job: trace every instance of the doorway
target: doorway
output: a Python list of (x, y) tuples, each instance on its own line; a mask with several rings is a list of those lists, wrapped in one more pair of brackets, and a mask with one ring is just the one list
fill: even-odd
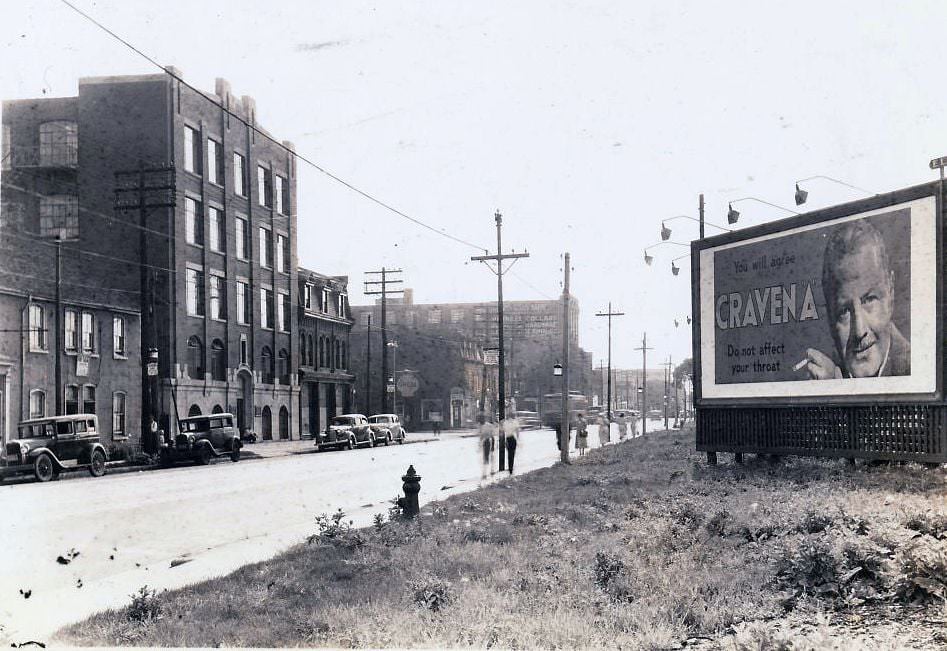
[(238, 433), (242, 434), (246, 431), (252, 431), (252, 418), (250, 415), (253, 409), (251, 379), (250, 374), (244, 370), (238, 373), (238, 395), (236, 401), (236, 414)]

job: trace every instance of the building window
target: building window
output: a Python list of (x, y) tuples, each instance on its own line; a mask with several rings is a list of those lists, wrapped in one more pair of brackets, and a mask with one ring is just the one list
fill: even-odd
[(236, 194), (247, 197), (247, 182), (245, 157), (237, 152), (234, 152), (233, 162), (234, 188)]
[(387, 315), (388, 324), (395, 325), (398, 323), (398, 312), (392, 311)]
[(290, 385), (289, 358), (288, 353), (286, 349), (280, 349), (278, 356), (278, 375), (280, 383), (286, 385)]
[(120, 437), (125, 435), (126, 427), (126, 394), (122, 392), (114, 392), (112, 402), (112, 431), (113, 437), (118, 436)]
[(113, 354), (116, 356), (126, 356), (126, 344), (125, 321), (123, 317), (117, 317), (113, 317)]
[(78, 348), (78, 314), (76, 310), (66, 309), (64, 313), (65, 320), (64, 327), (64, 346), (67, 351), (76, 351)]
[(218, 252), (224, 252), (226, 240), (224, 215), (220, 209), (209, 205), (207, 209), (210, 246), (211, 250)]
[(188, 314), (194, 316), (204, 316), (205, 312), (204, 307), (204, 275), (202, 271), (197, 269), (188, 268), (186, 271), (186, 305)]
[(65, 388), (65, 412), (67, 415), (79, 413), (79, 389), (78, 385), (67, 385)]
[(288, 294), (284, 293), (279, 294), (278, 314), (277, 316), (280, 329), (284, 332), (289, 332), (291, 329), (291, 315), (290, 298)]
[(464, 314), (463, 310), (457, 309), (453, 309), (451, 312), (451, 322), (456, 324), (463, 322), (464, 318)]
[(249, 286), (247, 283), (238, 281), (236, 286), (237, 290), (236, 302), (238, 323), (243, 324), (249, 324), (250, 320), (250, 299)]
[(248, 342), (246, 334), (240, 334), (240, 363), (245, 365), (248, 364)]
[(269, 406), (264, 406), (261, 412), (261, 420), (262, 440), (272, 440), (272, 414)]
[(346, 299), (346, 294), (340, 292), (338, 295), (338, 305), (337, 303), (338, 316), (344, 318), (346, 315), (345, 307)]
[(201, 202), (189, 197), (185, 197), (185, 218), (186, 242), (190, 244), (199, 245), (203, 245), (204, 241), (203, 214)]
[(289, 413), (286, 406), (281, 406), (279, 412), (278, 420), (279, 438), (284, 440), (288, 440), (290, 435), (289, 432)]
[(89, 414), (96, 414), (96, 387), (93, 385), (83, 385), (83, 398), (82, 413)]
[(274, 203), (276, 211), (281, 214), (284, 214), (283, 197), (283, 185), (284, 179), (278, 175), (275, 175), (273, 188), (274, 190)]
[(474, 314), (474, 321), (477, 322), (482, 322), (485, 320), (485, 316), (482, 310), (478, 309), (477, 309)]
[(274, 326), (274, 303), (273, 292), (271, 289), (261, 288), (261, 317), (262, 327), (272, 329)]
[(219, 339), (214, 339), (212, 343), (211, 354), (211, 371), (212, 379), (216, 381), (222, 381), (226, 380), (226, 369), (227, 365), (226, 354), (226, 349), (223, 342)]
[(39, 128), (40, 150), (40, 164), (44, 166), (60, 166), (73, 167), (77, 165), (78, 140), (77, 123), (69, 121), (53, 121), (41, 124)]
[(314, 342), (313, 337), (311, 334), (307, 336), (308, 349), (307, 359), (309, 367), (314, 365), (315, 350), (314, 352)]
[(306, 333), (300, 333), (300, 358), (299, 365), (304, 367), (307, 363), (306, 348)]
[(280, 211), (282, 214), (289, 215), (291, 211), (290, 200), (291, 200), (289, 180), (284, 178), (279, 178), (280, 185), (282, 186), (282, 210)]
[(344, 342), (341, 345), (341, 359), (340, 368), (344, 370), (347, 368), (346, 350), (346, 346)]
[(45, 310), (40, 304), (31, 303), (29, 309), (29, 343), (31, 351), (47, 351), (47, 344)]
[(313, 286), (310, 284), (305, 284), (303, 291), (303, 302), (304, 308), (308, 309), (312, 309), (312, 292)]
[(428, 322), (431, 324), (441, 324), (441, 310), (437, 308), (434, 309), (431, 309), (428, 313)]
[(184, 170), (200, 175), (202, 171), (201, 141), (198, 132), (190, 127), (184, 126)]
[(265, 268), (272, 268), (272, 232), (268, 229), (260, 227), (259, 232), (260, 260), (261, 266)]
[(272, 179), (270, 170), (262, 166), (258, 166), (258, 201), (259, 205), (267, 207), (272, 207)]
[(193, 379), (204, 379), (204, 353), (202, 341), (198, 336), (192, 335), (187, 342), (188, 376)]
[(290, 254), (289, 239), (286, 235), (278, 234), (277, 237), (277, 246), (276, 250), (277, 262), (277, 270), (284, 273), (289, 273)]
[(221, 144), (212, 139), (208, 139), (208, 180), (213, 183), (219, 185), (223, 185), (224, 174), (223, 161), (223, 153)]
[(341, 346), (339, 341), (335, 339), (334, 344), (334, 368), (341, 368)]
[(321, 311), (324, 313), (328, 313), (329, 309), (330, 297), (330, 292), (328, 288), (322, 288), (322, 294)]
[(261, 352), (261, 364), (262, 382), (265, 384), (272, 384), (274, 379), (274, 360), (270, 347), (264, 346)]
[(319, 367), (326, 367), (326, 342), (324, 336), (319, 336)]
[(249, 234), (249, 228), (247, 220), (236, 216), (235, 221), (236, 249), (236, 257), (242, 260), (249, 260), (249, 245), (250, 241)]
[(225, 320), (227, 317), (226, 279), (220, 276), (214, 275), (210, 275), (210, 317), (216, 319)]
[(91, 354), (96, 352), (96, 325), (94, 315), (90, 312), (82, 312), (81, 317), (81, 348), (83, 353)]
[(40, 200), (40, 233), (41, 237), (56, 238), (67, 240), (79, 238), (79, 219), (78, 196), (74, 195), (54, 195), (52, 196), (42, 196)]
[(45, 416), (46, 402), (46, 396), (44, 391), (38, 389), (30, 391), (29, 398), (29, 402), (30, 418), (40, 418)]

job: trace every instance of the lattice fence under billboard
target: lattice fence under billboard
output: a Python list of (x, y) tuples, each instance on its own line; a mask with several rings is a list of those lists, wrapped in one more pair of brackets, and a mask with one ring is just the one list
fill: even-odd
[(909, 405), (838, 406), (834, 405), (760, 408), (725, 407), (714, 408), (706, 407), (698, 409), (697, 449), (703, 451), (746, 452), (921, 461), (926, 462), (947, 462), (947, 405)]

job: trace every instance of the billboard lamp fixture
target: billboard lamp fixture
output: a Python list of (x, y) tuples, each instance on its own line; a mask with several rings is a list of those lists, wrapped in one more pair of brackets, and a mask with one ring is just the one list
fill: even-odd
[[(687, 219), (695, 222), (700, 223), (700, 220), (687, 215), (677, 215), (679, 216), (672, 217), (662, 220), (661, 237), (662, 241), (667, 241), (670, 237), (672, 233), (671, 229), (665, 225), (668, 222), (677, 219)], [(705, 221), (705, 224), (726, 232), (731, 232), (733, 230), (713, 223)]]
[(734, 209), (732, 204), (735, 203), (749, 200), (758, 202), (771, 207), (791, 213), (795, 215), (801, 214), (799, 212), (761, 199), (754, 197), (745, 197), (733, 200), (728, 203), (728, 224), (734, 224), (739, 220), (740, 212)]
[(795, 202), (797, 206), (804, 204), (808, 196), (808, 192), (800, 188), (798, 184), (817, 179), (827, 180), (864, 193), (868, 195), (877, 195), (877, 193), (872, 192), (863, 188), (853, 185), (835, 178), (823, 175), (816, 175), (799, 180), (795, 182)]
[(646, 265), (651, 266), (653, 261), (653, 256), (652, 256), (648, 254), (646, 249), (645, 248), (644, 254), (644, 258)]
[(798, 206), (803, 204), (807, 201), (808, 191), (802, 190), (797, 182), (795, 185), (795, 204)]
[(662, 226), (660, 232), (662, 241), (668, 241), (671, 235), (671, 230), (662, 222)]

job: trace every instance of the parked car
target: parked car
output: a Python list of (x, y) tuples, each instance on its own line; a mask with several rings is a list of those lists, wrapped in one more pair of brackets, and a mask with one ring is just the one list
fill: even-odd
[(87, 469), (94, 478), (104, 475), (106, 471), (107, 453), (100, 441), (96, 416), (91, 414), (74, 414), (26, 420), (19, 423), (17, 440), (9, 441), (6, 445), (1, 477), (32, 472), (38, 481), (45, 482), (56, 478), (63, 470)]
[(369, 423), (375, 436), (376, 444), (383, 443), (388, 446), (391, 442), (396, 441), (400, 444), (404, 443), (406, 433), (397, 414), (377, 414), (369, 417)]
[(319, 451), (331, 448), (345, 448), (352, 449), (364, 445), (375, 446), (375, 436), (367, 418), (361, 414), (346, 414), (332, 418), (325, 431), (317, 437), (315, 445)]
[(172, 442), (166, 439), (158, 452), (163, 465), (169, 465), (180, 460), (192, 460), (202, 465), (208, 465), (213, 458), (228, 455), (233, 462), (239, 461), (243, 444), (234, 426), (234, 416), (228, 412), (183, 418), (178, 421), (179, 432)]
[(541, 428), (541, 421), (537, 412), (531, 411), (525, 411), (519, 410), (514, 413), (521, 429), (537, 429)]

